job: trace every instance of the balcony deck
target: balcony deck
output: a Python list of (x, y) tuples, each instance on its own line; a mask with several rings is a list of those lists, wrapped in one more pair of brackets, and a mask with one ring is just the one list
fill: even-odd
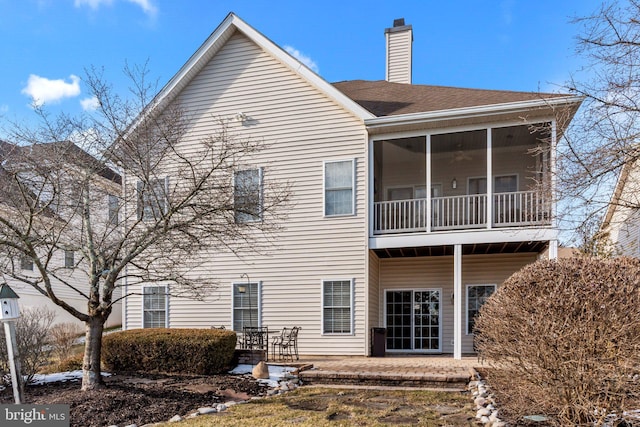
[[(551, 204), (542, 192), (535, 191), (514, 192), (493, 194), (493, 205), (487, 206), (487, 194), (480, 194), (446, 197), (433, 197), (429, 202), (427, 198), (377, 202), (374, 203), (374, 235), (402, 233), (410, 233), (489, 228), (509, 228), (547, 226), (551, 225)], [(486, 218), (492, 218), (490, 225)]]

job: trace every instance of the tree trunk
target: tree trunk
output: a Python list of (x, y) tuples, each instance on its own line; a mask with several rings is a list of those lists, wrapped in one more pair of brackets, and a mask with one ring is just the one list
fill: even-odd
[(104, 385), (101, 375), (101, 370), (100, 361), (101, 355), (102, 335), (104, 327), (104, 320), (99, 317), (93, 317), (86, 322), (85, 349), (83, 363), (82, 390), (90, 390), (99, 388)]

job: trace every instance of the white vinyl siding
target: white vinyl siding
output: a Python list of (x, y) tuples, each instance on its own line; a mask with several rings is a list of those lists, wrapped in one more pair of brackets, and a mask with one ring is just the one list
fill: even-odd
[(386, 75), (386, 79), (391, 82), (410, 84), (412, 79), (412, 30), (405, 31), (393, 31), (386, 34), (387, 38), (387, 56), (386, 60), (387, 64)]
[(480, 285), (472, 285), (468, 284), (466, 287), (466, 335), (473, 334), (475, 318), (478, 314), (481, 307), (491, 295), (496, 291), (496, 284)]
[(262, 217), (262, 168), (237, 171), (234, 175), (234, 209), (235, 221), (238, 223), (243, 223), (260, 221)]
[(352, 331), (352, 280), (326, 280), (322, 282), (322, 293), (323, 309), (322, 314), (323, 334), (350, 334)]
[(259, 282), (252, 282), (248, 283), (233, 283), (233, 305), (232, 310), (233, 316), (232, 323), (234, 332), (242, 332), (244, 327), (256, 327), (260, 326), (260, 289)]
[(160, 285), (162, 286), (143, 286), (143, 328), (162, 328), (167, 327), (167, 311), (168, 305), (167, 290), (166, 286)]
[(344, 160), (342, 161), (328, 161), (324, 163), (324, 212), (325, 216), (353, 215), (354, 211), (354, 160)]
[[(325, 355), (365, 355), (368, 350), (365, 295), (366, 257), (365, 156), (367, 145), (366, 129), (360, 120), (258, 47), (242, 34), (237, 31), (204, 68), (194, 75), (176, 99), (192, 116), (190, 131), (181, 146), (184, 154), (197, 153), (203, 138), (218, 134), (219, 117), (229, 118), (229, 133), (239, 138), (264, 141), (263, 148), (242, 160), (242, 169), (263, 167), (263, 191), (266, 206), (273, 184), (285, 185), (289, 190), (289, 202), (276, 212), (286, 217), (274, 219), (282, 228), (267, 236), (257, 232), (251, 236), (251, 249), (237, 254), (220, 247), (204, 254), (202, 263), (191, 274), (211, 278), (211, 283), (221, 283), (202, 301), (184, 298), (170, 299), (170, 325), (177, 328), (224, 326), (232, 330), (232, 293), (229, 284), (243, 282), (238, 278), (245, 272), (261, 281), (261, 323), (271, 330), (280, 330), (284, 327), (300, 326), (299, 349), (302, 354)], [(355, 279), (353, 293), (353, 334), (322, 334), (322, 303), (321, 280), (333, 277)], [(323, 161), (354, 159), (354, 215), (320, 218), (323, 214)], [(141, 324), (141, 297), (127, 297), (126, 328), (139, 328)], [(252, 120), (244, 124), (234, 119), (238, 112), (244, 112)], [(264, 210), (264, 221), (272, 220), (270, 211)], [(135, 188), (135, 180), (129, 183)]]

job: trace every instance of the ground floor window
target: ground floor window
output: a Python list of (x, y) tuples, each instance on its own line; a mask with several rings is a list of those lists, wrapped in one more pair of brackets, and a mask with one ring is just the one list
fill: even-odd
[(166, 286), (163, 285), (159, 286), (143, 286), (143, 328), (162, 328), (167, 327), (167, 290)]
[(491, 295), (496, 291), (496, 284), (483, 284), (481, 285), (467, 285), (466, 289), (467, 291), (467, 334), (472, 334), (474, 329), (475, 318), (478, 314), (481, 307)]
[(259, 282), (246, 282), (242, 283), (233, 283), (233, 329), (237, 332), (242, 332), (244, 327), (256, 327), (260, 326), (260, 289)]
[(352, 280), (324, 280), (322, 283), (323, 290), (322, 299), (323, 306), (322, 321), (324, 334), (352, 334)]

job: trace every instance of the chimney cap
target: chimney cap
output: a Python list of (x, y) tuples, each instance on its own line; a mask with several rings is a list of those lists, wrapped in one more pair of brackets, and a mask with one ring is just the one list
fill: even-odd
[(405, 19), (403, 18), (398, 18), (393, 20), (393, 27), (385, 29), (385, 33), (401, 32), (402, 31), (412, 30), (412, 26), (410, 25), (405, 24)]

